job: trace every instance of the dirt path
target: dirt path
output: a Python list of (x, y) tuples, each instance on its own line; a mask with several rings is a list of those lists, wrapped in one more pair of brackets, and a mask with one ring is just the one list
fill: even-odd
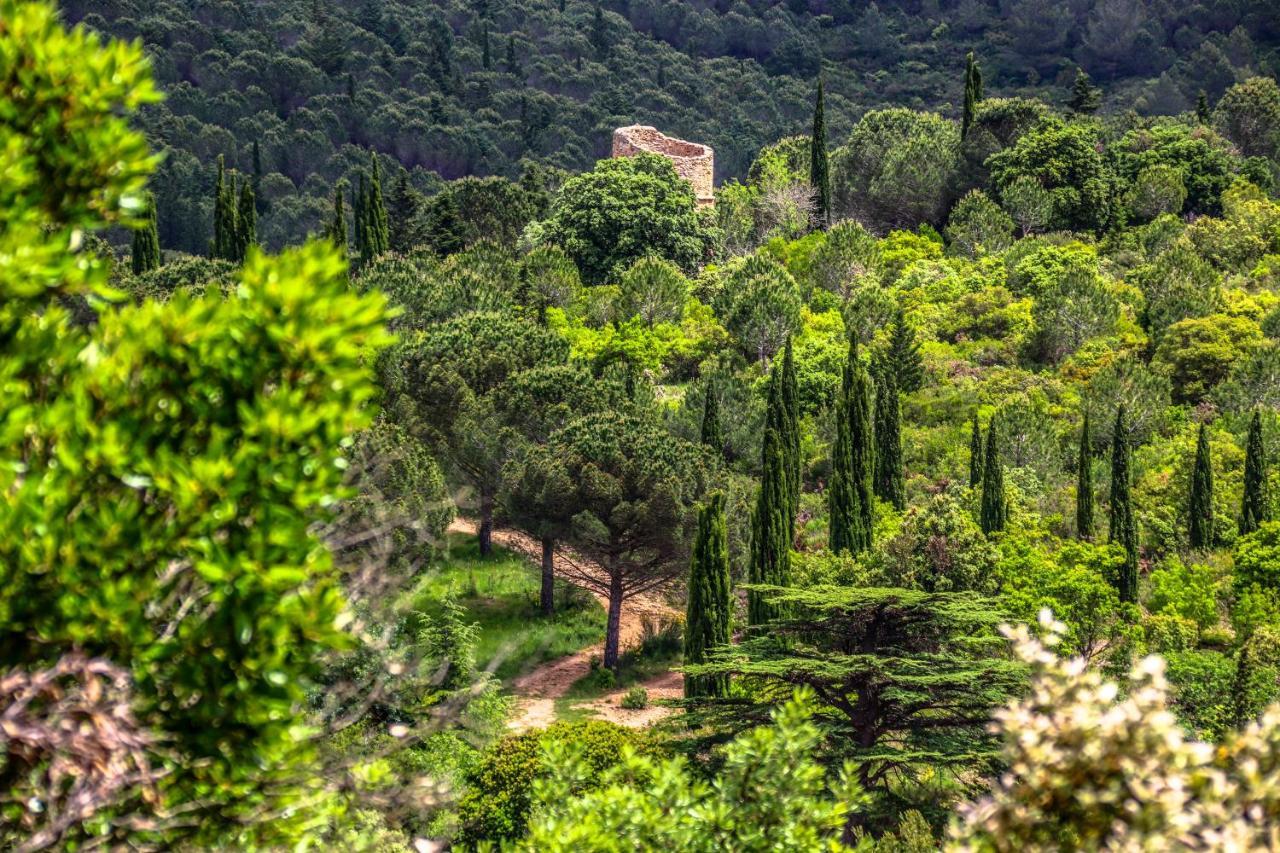
[[(544, 727), (556, 721), (555, 702), (566, 695), (573, 684), (590, 673), (590, 659), (601, 657), (602, 642), (580, 650), (571, 655), (546, 663), (512, 680), (509, 687), (517, 699), (517, 706), (507, 726), (517, 731)], [(654, 629), (679, 618), (681, 614), (653, 594), (642, 594), (625, 601), (620, 624), (620, 647), (624, 651), (638, 647), (644, 640), (647, 627)], [(585, 701), (576, 707), (587, 709), (600, 718), (634, 728), (644, 727), (668, 715), (671, 709), (650, 704), (647, 708), (633, 711), (621, 708), (620, 703), (625, 690), (618, 690), (598, 699)], [(495, 544), (524, 555), (541, 567), (541, 543), (524, 533), (507, 529), (494, 529), (492, 537)], [(679, 673), (669, 671), (641, 684), (648, 691), (651, 702), (659, 699), (676, 698), (682, 695), (682, 679)], [(452, 532), (475, 536), (478, 528), (473, 520), (456, 518), (448, 529)], [(573, 565), (577, 571), (588, 570), (604, 575), (604, 569), (588, 560), (575, 557)], [(570, 565), (558, 552), (555, 558), (558, 576)], [(607, 611), (607, 599), (593, 590), (588, 589)]]

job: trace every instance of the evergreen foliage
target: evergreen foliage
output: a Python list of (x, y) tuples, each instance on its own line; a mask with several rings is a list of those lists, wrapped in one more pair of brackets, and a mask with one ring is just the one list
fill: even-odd
[[(750, 583), (786, 587), (790, 582), (790, 553), (793, 537), (794, 516), (790, 512), (791, 502), (788, 463), (788, 449), (783, 426), (785, 418), (779, 367), (775, 366), (769, 385), (765, 433), (762, 445), (762, 468), (756, 504), (752, 517), (752, 529), (748, 575)], [(748, 619), (750, 624), (763, 624), (779, 614), (770, 601), (757, 591), (748, 590)]]
[(874, 481), (876, 495), (900, 511), (905, 509), (906, 501), (901, 442), (901, 403), (893, 371), (886, 369), (882, 363), (875, 374), (874, 465), (875, 472)]
[(980, 517), (980, 525), (984, 533), (990, 534), (1004, 530), (1007, 522), (1007, 506), (1004, 487), (1004, 473), (998, 431), (997, 418), (993, 416), (988, 426), (985, 444), (985, 456), (983, 469)]
[(1116, 582), (1121, 601), (1136, 602), (1138, 581), (1138, 548), (1137, 527), (1132, 505), (1131, 486), (1131, 451), (1126, 408), (1123, 402), (1118, 408), (1112, 435), (1112, 464), (1111, 469), (1109, 541), (1118, 544), (1124, 549), (1125, 559)]
[(154, 197), (148, 196), (144, 223), (133, 232), (131, 252), (131, 269), (135, 276), (157, 269), (162, 265), (162, 255), (159, 242), (157, 215)]
[(1092, 466), (1092, 446), (1089, 422), (1089, 411), (1085, 409), (1077, 453), (1076, 520), (1077, 537), (1083, 540), (1091, 540), (1094, 526), (1094, 500)]
[(723, 459), (725, 444), (719, 412), (719, 399), (714, 383), (708, 381), (705, 392), (703, 416), (701, 426), (701, 442), (713, 452), (717, 458)]
[[(711, 494), (705, 504), (699, 508), (698, 523), (687, 590), (687, 608), (684, 632), (684, 664), (694, 665), (706, 662), (710, 650), (729, 644), (731, 637), (732, 608), (730, 567), (725, 516), (725, 496), (719, 492)], [(685, 697), (716, 696), (727, 695), (729, 679), (725, 676), (684, 676)]]
[(1089, 115), (1097, 111), (1101, 104), (1101, 90), (1093, 85), (1090, 75), (1079, 67), (1073, 83), (1072, 91), (1068, 104), (1071, 110), (1078, 114)]
[(1213, 472), (1206, 424), (1202, 422), (1199, 426), (1194, 464), (1190, 481), (1188, 534), (1191, 548), (1202, 548), (1211, 547), (1214, 539), (1213, 498)]
[(1241, 512), (1239, 523), (1239, 531), (1241, 535), (1246, 535), (1257, 530), (1262, 523), (1270, 520), (1270, 504), (1267, 486), (1267, 463), (1262, 432), (1262, 424), (1260, 412), (1255, 409), (1251, 419), (1247, 439)]
[(971, 50), (966, 56), (961, 132), (961, 139), (967, 138), (976, 114), (977, 105), (983, 98), (983, 83), (981, 70)]
[(799, 511), (802, 483), (801, 430), (798, 382), (794, 357), (793, 339), (788, 338), (784, 351), (780, 374), (780, 401), (778, 426), (784, 443), (787, 478), (789, 529), (793, 529), (795, 519)]
[(899, 308), (895, 311), (889, 340), (888, 363), (894, 373), (895, 383), (900, 392), (909, 394), (921, 389), (924, 379), (923, 360), (920, 351), (920, 346), (915, 329), (907, 322), (903, 309)]
[(258, 244), (257, 229), (257, 211), (255, 197), (251, 182), (246, 181), (240, 189), (237, 212), (236, 251), (236, 261), (244, 262), (250, 247)]
[(984, 458), (983, 451), (983, 440), (977, 412), (971, 414), (971, 423), (969, 451), (969, 487), (974, 490), (978, 489), (982, 482)]
[(824, 92), (824, 83), (819, 79), (811, 135), (810, 166), (809, 183), (813, 193), (814, 203), (814, 217), (819, 228), (825, 228), (830, 223), (831, 211), (831, 185), (825, 117)]
[(339, 251), (342, 257), (346, 259), (348, 248), (348, 229), (344, 201), (344, 186), (340, 184), (334, 189), (333, 212), (325, 235)]

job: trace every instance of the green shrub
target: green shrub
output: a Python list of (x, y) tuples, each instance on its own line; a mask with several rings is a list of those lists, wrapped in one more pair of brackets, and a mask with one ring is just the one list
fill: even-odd
[(642, 686), (637, 685), (629, 689), (624, 695), (620, 703), (622, 708), (628, 710), (642, 710), (648, 707), (649, 701), (648, 691)]

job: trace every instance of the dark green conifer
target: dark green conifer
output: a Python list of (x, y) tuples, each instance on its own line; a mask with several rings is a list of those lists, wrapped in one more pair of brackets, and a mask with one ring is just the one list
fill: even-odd
[(901, 404), (893, 372), (884, 364), (875, 374), (876, 385), (874, 434), (875, 440), (875, 493), (898, 510), (904, 509), (906, 504), (901, 449)]
[(482, 65), (483, 69), (487, 71), (491, 69), (490, 33), (487, 21), (481, 28), (481, 39)]
[(339, 250), (342, 256), (346, 257), (348, 249), (348, 232), (344, 202), (343, 183), (340, 182), (335, 189), (333, 214), (328, 227), (325, 233), (328, 238)]
[(1085, 115), (1091, 114), (1097, 111), (1101, 104), (1101, 90), (1092, 84), (1090, 76), (1082, 69), (1078, 69), (1073, 86), (1072, 93), (1068, 103), (1069, 108), (1075, 113)]
[(1077, 536), (1085, 541), (1091, 538), (1094, 524), (1094, 495), (1093, 491), (1091, 441), (1088, 409), (1085, 410), (1081, 432), (1078, 452), (1077, 469), (1076, 519)]
[(438, 256), (446, 257), (462, 250), (465, 246), (465, 230), (454, 193), (445, 190), (429, 200), (425, 217), (425, 238), (427, 243)]
[(389, 248), (389, 223), (382, 190), (380, 165), (376, 155), (371, 152), (370, 157), (371, 168), (367, 194), (363, 208), (365, 223), (365, 252), (361, 258), (362, 263), (367, 263), (387, 252)]
[(263, 175), (260, 146), (259, 142), (255, 139), (252, 145), (252, 190), (255, 201), (255, 212), (258, 216), (264, 211), (263, 198), (261, 187)]
[(1251, 420), (1247, 439), (1241, 516), (1239, 522), (1239, 533), (1245, 535), (1257, 530), (1261, 523), (1270, 520), (1269, 497), (1267, 491), (1267, 471), (1260, 413), (1255, 410)]
[(250, 247), (256, 245), (258, 241), (257, 230), (257, 213), (254, 193), (251, 182), (247, 182), (241, 187), (237, 211), (236, 251), (238, 261), (243, 262)]
[(812, 126), (810, 160), (810, 183), (815, 205), (814, 216), (817, 227), (826, 228), (830, 221), (831, 197), (831, 186), (824, 111), (824, 82), (819, 80)]
[(1133, 514), (1131, 496), (1131, 454), (1125, 408), (1123, 404), (1118, 408), (1113, 436), (1110, 500), (1110, 516), (1109, 541), (1121, 545), (1125, 552), (1125, 560), (1117, 579), (1118, 592), (1121, 600), (1127, 602), (1136, 602), (1138, 579), (1138, 549), (1136, 521)]
[(875, 454), (873, 445), (870, 380), (859, 356), (857, 342), (854, 338), (842, 376), (842, 385), (836, 413), (837, 438), (833, 449), (831, 485), (829, 499), (830, 516), (829, 547), (835, 553), (859, 554), (871, 547), (873, 523), (872, 487), (875, 464)]
[(367, 176), (362, 169), (359, 174), (358, 188), (352, 200), (353, 214), (353, 233), (356, 255), (362, 260), (369, 255), (368, 242), (368, 223), (366, 211), (368, 200)]
[[(688, 665), (706, 662), (709, 651), (730, 642), (732, 608), (730, 568), (724, 511), (725, 499), (723, 493), (715, 492), (699, 510), (697, 534), (694, 543), (688, 589), (684, 650), (684, 663)], [(728, 675), (684, 676), (685, 697), (725, 696), (728, 689)]]
[(790, 518), (793, 524), (798, 513), (802, 485), (801, 481), (800, 422), (798, 379), (796, 373), (792, 341), (788, 339), (784, 349), (780, 378), (781, 409), (780, 432), (785, 445)]
[(162, 256), (159, 242), (157, 214), (154, 196), (148, 194), (146, 201), (147, 207), (144, 224), (133, 232), (131, 250), (131, 268), (134, 275), (139, 275), (158, 268), (162, 265)]
[(424, 239), (423, 224), (420, 215), (423, 201), (421, 195), (410, 185), (407, 172), (401, 169), (387, 201), (389, 250), (406, 255)]
[(718, 407), (718, 398), (714, 384), (708, 381), (705, 393), (703, 416), (701, 426), (701, 443), (713, 450), (717, 457), (722, 457), (724, 449), (724, 442)]
[(235, 244), (236, 240), (233, 197), (226, 177), (224, 156), (219, 155), (217, 162), (217, 178), (214, 195), (214, 235), (210, 253), (214, 259), (235, 260)]
[[(788, 496), (784, 441), (775, 422), (766, 427), (762, 450), (763, 467), (759, 493), (752, 520), (753, 528), (748, 577), (751, 583), (784, 586), (790, 585), (790, 553), (793, 519), (788, 518)], [(752, 590), (748, 592), (748, 618), (751, 625), (763, 624), (779, 616), (779, 609), (760, 593)]]
[(604, 61), (609, 55), (611, 48), (611, 41), (608, 26), (600, 0), (595, 3), (593, 20), (589, 38), (596, 55), (597, 61)]
[(976, 113), (976, 105), (983, 99), (983, 82), (980, 67), (971, 50), (967, 55), (965, 72), (961, 138), (966, 138)]
[(1211, 112), (1210, 108), (1205, 90), (1201, 89), (1198, 94), (1196, 106), (1196, 114), (1197, 122), (1201, 125), (1209, 125), (1211, 121)]
[(1188, 530), (1191, 548), (1205, 548), (1213, 546), (1213, 485), (1211, 455), (1206, 424), (1202, 422), (1199, 427), (1194, 465), (1189, 493), (1189, 519)]
[(971, 438), (969, 452), (969, 487), (976, 490), (981, 485), (983, 470), (983, 442), (977, 413), (973, 412), (971, 423)]
[(915, 331), (909, 324), (902, 309), (897, 308), (891, 332), (887, 357), (889, 365), (894, 372), (896, 385), (900, 392), (910, 394), (923, 386), (923, 361)]
[(1007, 522), (1007, 506), (1004, 489), (1003, 466), (1000, 453), (997, 419), (994, 415), (988, 426), (985, 448), (985, 454), (982, 483), (980, 525), (984, 532), (988, 534), (1004, 530)]

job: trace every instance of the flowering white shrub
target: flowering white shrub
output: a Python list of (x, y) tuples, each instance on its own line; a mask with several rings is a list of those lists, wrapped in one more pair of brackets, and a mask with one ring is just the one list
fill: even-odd
[(1152, 656), (1134, 665), (1127, 696), (1078, 658), (1062, 659), (1052, 651), (1064, 629), (1046, 610), (1040, 615), (1044, 639), (1037, 639), (1025, 626), (1006, 630), (1018, 656), (1030, 666), (1033, 680), (1028, 694), (997, 713), (995, 727), (1003, 736), (1007, 771), (994, 782), (990, 794), (963, 807), (951, 830), (950, 851), (1110, 850), (1123, 851), (1190, 850), (1239, 851), (1280, 849), (1280, 705), (1269, 708), (1258, 721), (1220, 747), (1187, 739), (1171, 711), (1162, 658)]

